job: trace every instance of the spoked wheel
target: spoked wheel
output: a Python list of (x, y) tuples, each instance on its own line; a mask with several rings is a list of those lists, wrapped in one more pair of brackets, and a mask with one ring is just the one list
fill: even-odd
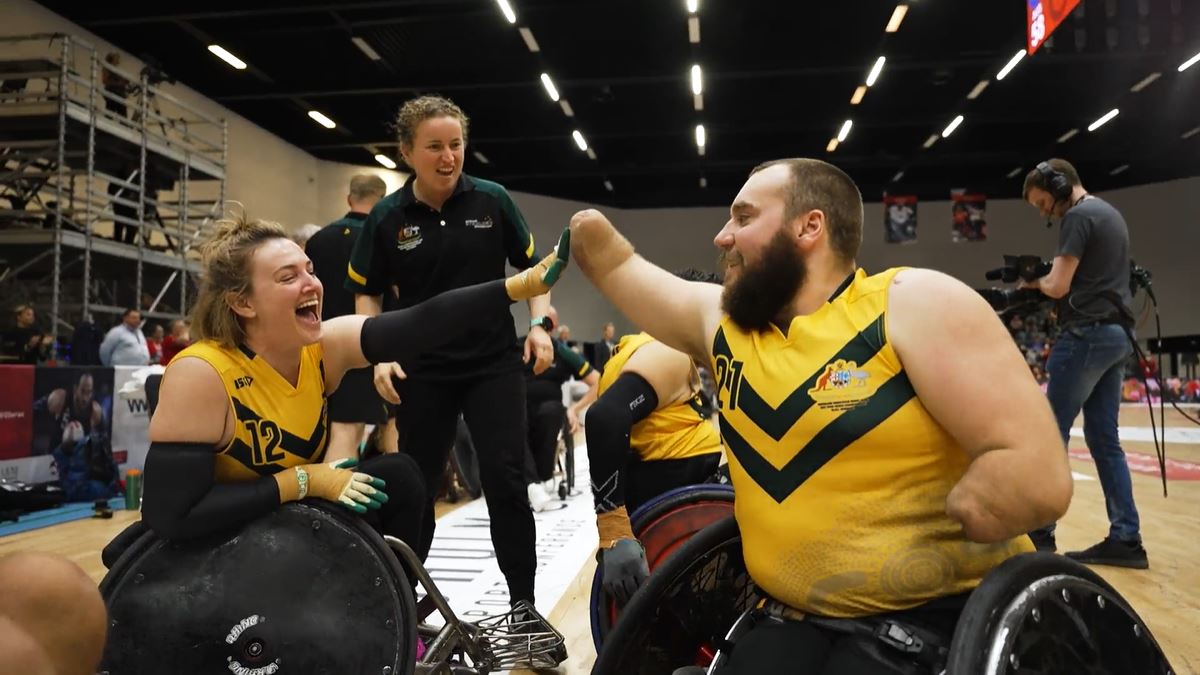
[(1166, 675), (1173, 670), (1143, 621), (1121, 596), (1092, 570), (1067, 558), (1047, 553), (1033, 553), (1014, 557), (993, 570), (972, 594), (962, 614), (953, 639), (946, 673), (950, 675), (1017, 673), (1024, 675), (1068, 673), (1087, 675), (1115, 675), (1134, 672), (1140, 675)]
[[(688, 486), (667, 492), (638, 508), (630, 518), (633, 533), (645, 547), (649, 568), (653, 573), (665, 560), (699, 531), (733, 513), (733, 490), (729, 486), (707, 484)], [(604, 592), (602, 585), (602, 570), (598, 568), (593, 579), (590, 610), (593, 641), (598, 653), (621, 612), (615, 599)]]
[(593, 675), (616, 675), (669, 673), (680, 666), (709, 664), (726, 632), (741, 614), (759, 601), (759, 593), (745, 568), (737, 525), (732, 515), (696, 533), (657, 569), (625, 608), (598, 653)]
[(109, 635), (100, 671), (114, 675), (154, 673), (197, 675), (220, 672), (259, 673), (412, 673), (415, 657), (415, 609), (411, 587), (399, 563), (378, 534), (358, 518), (333, 511), (340, 508), (306, 502), (286, 504), (269, 515), (224, 535), (175, 544), (150, 533), (144, 534), (121, 555), (99, 587), (109, 611)]

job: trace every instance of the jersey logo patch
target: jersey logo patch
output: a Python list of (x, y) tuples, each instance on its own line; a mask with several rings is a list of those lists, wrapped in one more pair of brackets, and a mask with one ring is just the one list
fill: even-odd
[(490, 216), (487, 216), (482, 219), (469, 219), (465, 221), (465, 226), (469, 228), (478, 229), (489, 229), (493, 227), (493, 221)]
[(837, 411), (852, 409), (866, 403), (874, 392), (868, 381), (872, 374), (861, 368), (852, 360), (839, 359), (826, 365), (824, 371), (818, 378), (814, 387), (808, 389), (807, 393), (821, 409)]
[(404, 251), (408, 251), (414, 249), (422, 243), (423, 239), (420, 227), (415, 225), (406, 225), (397, 231), (397, 249)]

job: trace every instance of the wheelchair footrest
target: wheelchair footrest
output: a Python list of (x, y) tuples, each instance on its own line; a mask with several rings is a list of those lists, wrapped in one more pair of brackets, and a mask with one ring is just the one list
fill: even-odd
[(483, 619), (475, 623), (478, 639), (495, 658), (493, 669), (508, 670), (516, 668), (554, 668), (567, 658), (564, 638), (528, 601), (519, 601), (509, 612)]

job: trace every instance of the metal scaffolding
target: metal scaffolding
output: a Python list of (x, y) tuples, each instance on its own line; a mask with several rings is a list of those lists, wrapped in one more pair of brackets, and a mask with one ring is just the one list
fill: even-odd
[[(227, 120), (200, 110), (165, 91), (166, 73), (148, 66), (135, 75), (111, 63), (89, 43), (65, 34), (0, 36), (0, 296), (10, 301), (50, 302), (51, 332), (57, 337), (61, 326), (70, 327), (94, 313), (119, 314), (127, 307), (135, 307), (151, 318), (170, 319), (186, 316), (189, 295), (196, 288), (199, 261), (195, 246), (205, 238), (224, 203), (228, 144)], [(173, 283), (178, 283), (178, 307), (159, 307)], [(152, 300), (143, 288), (159, 289)]]

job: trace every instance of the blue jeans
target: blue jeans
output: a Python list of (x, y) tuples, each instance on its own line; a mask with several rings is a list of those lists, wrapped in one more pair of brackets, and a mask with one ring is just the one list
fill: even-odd
[[(1118, 417), (1124, 365), (1132, 353), (1132, 346), (1123, 328), (1115, 323), (1064, 328), (1047, 361), (1048, 388), (1047, 395), (1064, 441), (1068, 442), (1071, 425), (1082, 409), (1086, 444), (1093, 458), (1105, 498), (1111, 538), (1129, 542), (1140, 542), (1139, 519), (1132, 492), (1130, 473), (1118, 434)], [(1054, 523), (1043, 531), (1054, 532)]]

